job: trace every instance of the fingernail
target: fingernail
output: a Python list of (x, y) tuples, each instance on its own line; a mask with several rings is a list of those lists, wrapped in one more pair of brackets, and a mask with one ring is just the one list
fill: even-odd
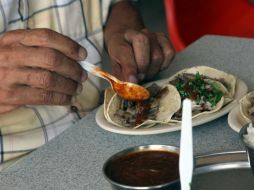
[(76, 96), (73, 96), (71, 100), (71, 103), (74, 104), (75, 103), (77, 99)]
[(86, 50), (82, 47), (80, 47), (79, 50), (79, 58), (82, 60), (86, 58), (87, 54)]
[(130, 77), (129, 75), (128, 81), (134, 83), (138, 83), (138, 82), (137, 78), (133, 75), (131, 75)]
[(85, 71), (83, 71), (81, 78), (81, 82), (83, 82), (87, 80), (87, 72)]
[(139, 73), (138, 76), (138, 78), (140, 81), (144, 80), (145, 76), (145, 74), (143, 73)]
[(82, 91), (83, 88), (82, 85), (78, 84), (78, 86), (76, 90), (76, 94), (79, 95)]

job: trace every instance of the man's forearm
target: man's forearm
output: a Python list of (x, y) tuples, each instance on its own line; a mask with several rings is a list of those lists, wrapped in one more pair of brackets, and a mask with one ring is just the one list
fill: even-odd
[(145, 27), (144, 26), (141, 16), (137, 10), (130, 1), (121, 1), (123, 2), (116, 3), (112, 8), (106, 25), (105, 30), (105, 42), (107, 45), (107, 42), (110, 38), (113, 35), (117, 33), (125, 31), (126, 29), (130, 29), (139, 30)]

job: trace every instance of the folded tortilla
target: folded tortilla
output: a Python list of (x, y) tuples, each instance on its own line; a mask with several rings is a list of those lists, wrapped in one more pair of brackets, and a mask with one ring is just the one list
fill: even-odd
[(229, 103), (230, 102), (234, 99), (236, 83), (236, 79), (237, 80), (235, 76), (220, 70), (206, 66), (198, 66), (194, 67), (182, 70), (177, 73), (168, 79), (171, 81), (177, 76), (180, 74), (186, 73), (195, 75), (197, 72), (201, 75), (208, 79), (213, 79), (211, 80), (217, 81), (223, 85), (223, 86), (228, 90), (224, 92), (224, 105)]
[(146, 88), (150, 91), (149, 87), (153, 88), (155, 86), (157, 92), (151, 92), (151, 96), (148, 100), (136, 102), (132, 101), (128, 101), (124, 100), (116, 94), (112, 95), (110, 90), (105, 91), (105, 98), (107, 99), (104, 103), (104, 111), (105, 117), (107, 121), (117, 126), (122, 127), (134, 128), (135, 129), (141, 127), (145, 128), (150, 127), (158, 123), (163, 123), (165, 124), (169, 122), (173, 114), (180, 108), (181, 104), (181, 99), (179, 94), (177, 90), (173, 85), (153, 82), (154, 83)]
[[(216, 69), (204, 66), (196, 66), (198, 67), (194, 67), (187, 69), (182, 70), (177, 73), (171, 77), (169, 79), (169, 83), (176, 86), (179, 80), (183, 81), (187, 83), (187, 81), (192, 81), (195, 79), (197, 72), (201, 78), (202, 78), (206, 85), (209, 91), (209, 87), (216, 86), (217, 89), (222, 93), (222, 97), (220, 99), (216, 104), (216, 105), (211, 106), (209, 101), (200, 101), (200, 96), (198, 101), (193, 97), (189, 97), (192, 101), (192, 118), (194, 118), (198, 117), (202, 115), (209, 114), (216, 112), (222, 108), (225, 104), (227, 104), (232, 101), (234, 97), (235, 91), (236, 78), (232, 75), (226, 73), (222, 71), (220, 71)], [(175, 113), (170, 122), (180, 122), (181, 120), (181, 116), (182, 110), (180, 109)]]
[(110, 87), (110, 88), (105, 89), (104, 98), (104, 106), (103, 104), (104, 108), (103, 106), (104, 111), (104, 115), (107, 121), (108, 120), (109, 122), (109, 117), (108, 115), (107, 108), (111, 99), (115, 94), (114, 90)]
[(247, 123), (254, 122), (254, 91), (253, 91), (251, 92), (250, 92), (242, 98), (241, 98), (239, 102), (240, 106), (240, 113), (243, 118), (242, 118), (246, 124)]

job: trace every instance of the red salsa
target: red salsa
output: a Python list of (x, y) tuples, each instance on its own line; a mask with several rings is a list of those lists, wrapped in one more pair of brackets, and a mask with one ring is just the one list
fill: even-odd
[(114, 160), (112, 162), (107, 170), (108, 174), (112, 180), (121, 184), (132, 186), (153, 186), (168, 183), (178, 179), (179, 177), (178, 162), (179, 164), (179, 154), (173, 152), (165, 151), (153, 150), (145, 151), (130, 153)]

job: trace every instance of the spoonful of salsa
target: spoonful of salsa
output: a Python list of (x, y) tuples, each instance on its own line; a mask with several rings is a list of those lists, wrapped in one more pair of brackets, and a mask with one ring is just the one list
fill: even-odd
[(128, 100), (137, 101), (149, 99), (150, 95), (149, 91), (145, 88), (139, 85), (133, 83), (127, 82), (122, 81), (118, 79), (112, 75), (104, 71), (100, 68), (86, 61), (80, 61), (80, 65), (86, 70), (91, 73), (97, 76), (105, 79), (110, 83), (112, 88), (118, 95), (124, 99)]

